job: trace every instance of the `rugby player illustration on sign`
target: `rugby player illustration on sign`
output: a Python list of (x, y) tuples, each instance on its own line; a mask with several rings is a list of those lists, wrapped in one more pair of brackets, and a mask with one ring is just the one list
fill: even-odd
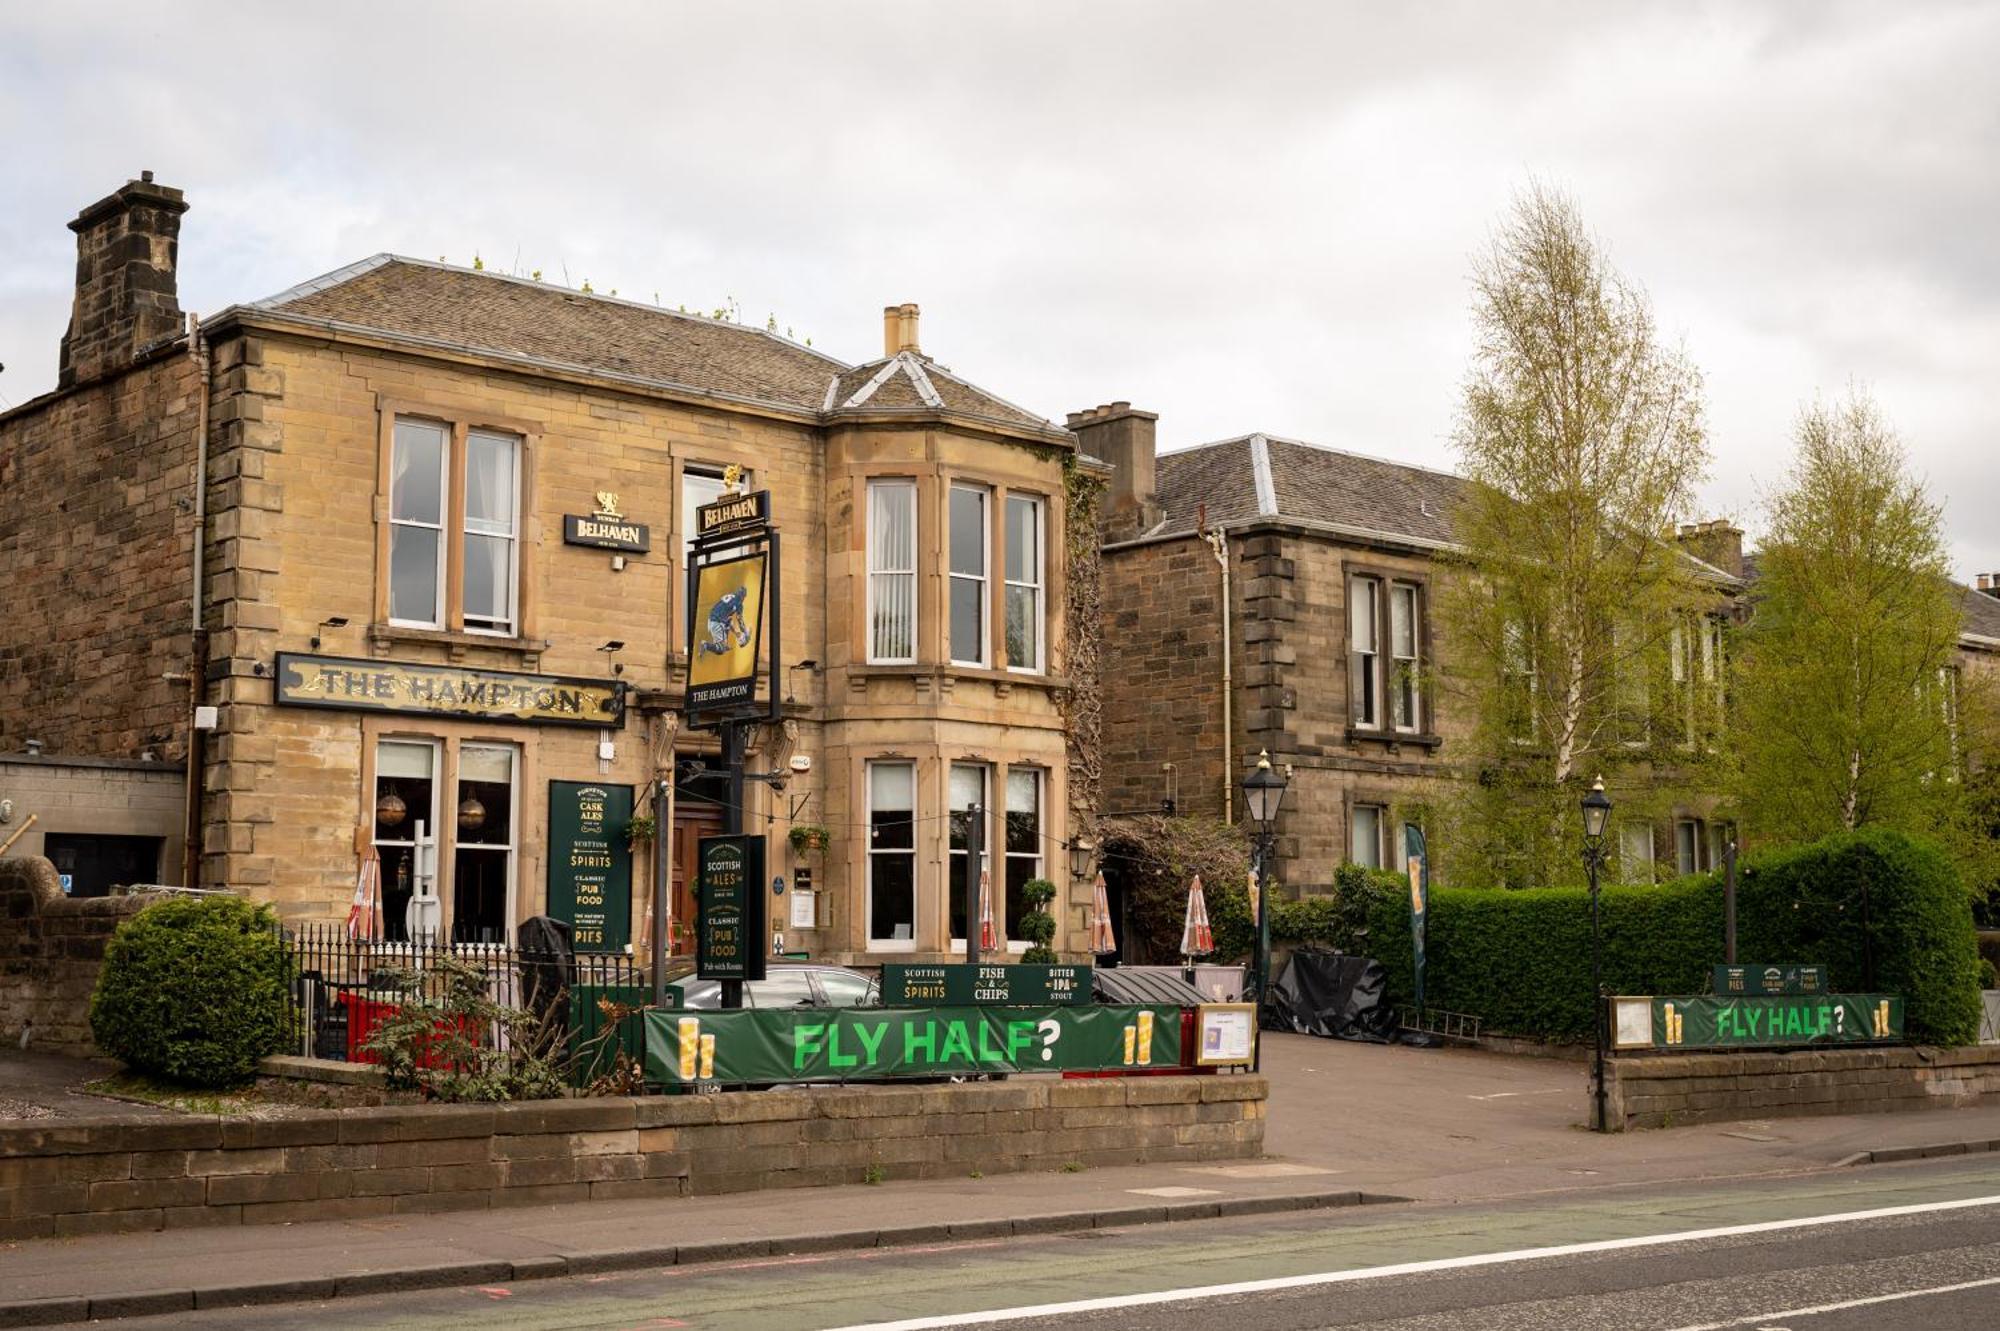
[(708, 640), (700, 644), (699, 650), (704, 653), (722, 654), (734, 647), (742, 647), (750, 642), (750, 631), (744, 623), (744, 607), (747, 591), (745, 587), (739, 586), (718, 599), (709, 612), (707, 624)]
[(761, 552), (699, 567), (691, 625), (693, 644), (688, 676), (691, 694), (703, 704), (745, 702), (753, 695), (766, 576), (766, 556)]

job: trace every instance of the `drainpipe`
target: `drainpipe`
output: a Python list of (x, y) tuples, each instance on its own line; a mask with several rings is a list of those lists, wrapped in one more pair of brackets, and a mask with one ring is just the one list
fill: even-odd
[(203, 591), (205, 567), (210, 401), (210, 347), (197, 315), (189, 314), (190, 351), (194, 358), (198, 385), (196, 404), (196, 459), (193, 533), (192, 538), (191, 632), (183, 871), (183, 885), (192, 888), (200, 887), (203, 775), (206, 734), (195, 725), (195, 714), (205, 693), (207, 653)]
[(1235, 784), (1233, 762), (1233, 710), (1231, 578), (1226, 533), (1222, 527), (1203, 533), (1221, 570), (1221, 597), (1220, 606), (1223, 763), (1221, 794), (1225, 823), (1234, 824), (1233, 798)]

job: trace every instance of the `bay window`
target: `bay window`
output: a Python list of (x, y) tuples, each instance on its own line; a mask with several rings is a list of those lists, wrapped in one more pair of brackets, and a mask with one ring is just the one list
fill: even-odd
[(987, 664), (988, 585), (990, 540), (988, 529), (988, 492), (980, 488), (957, 484), (950, 486), (948, 522), (949, 546), (949, 656), (952, 663), (979, 666)]
[(916, 661), (917, 595), (916, 485), (912, 479), (870, 481), (868, 487), (867, 565), (868, 569), (868, 660), (872, 663), (905, 664)]
[(915, 768), (910, 762), (879, 761), (867, 763), (869, 838), (866, 887), (869, 948), (882, 951), (912, 951), (915, 947), (916, 894), (914, 814)]
[[(977, 886), (977, 873), (991, 865), (991, 831), (993, 820), (989, 793), (990, 769), (983, 764), (955, 763), (950, 766), (948, 780), (948, 833), (947, 916), (952, 940), (962, 943), (967, 937), (967, 889)], [(976, 817), (981, 833), (982, 852), (978, 866), (972, 863), (970, 840)]]
[(1041, 827), (1042, 772), (1035, 768), (1009, 767), (1006, 780), (1004, 930), (1008, 940), (1021, 940), (1020, 922), (1025, 911), (1024, 888), (1029, 881), (1043, 877)]
[(1042, 502), (1036, 497), (1009, 493), (1006, 504), (1005, 595), (1005, 644), (1008, 668), (1019, 671), (1041, 671), (1044, 667), (1042, 651), (1044, 535)]

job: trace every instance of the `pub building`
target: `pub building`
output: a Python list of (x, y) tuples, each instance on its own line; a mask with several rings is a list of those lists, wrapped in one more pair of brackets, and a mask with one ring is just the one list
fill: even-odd
[(768, 494), (770, 525), (783, 539), (783, 581), (769, 589), (757, 698), (777, 680), (780, 718), (752, 731), (747, 768), (781, 778), (746, 785), (744, 831), (767, 834), (772, 923), (785, 949), (844, 964), (945, 957), (963, 937), (968, 809), (982, 809), (1000, 933), (1021, 916), (1020, 886), (1038, 876), (1065, 883), (1056, 947), (1078, 956), (1088, 887), (1068, 880), (1070, 749), (1065, 717), (1065, 477), (1079, 466), (1072, 434), (973, 385), (920, 350), (916, 305), (885, 310), (882, 355), (857, 365), (765, 330), (530, 280), (383, 254), (195, 321), (178, 308), (174, 270), (185, 197), (145, 175), (79, 214), (76, 296), (56, 390), (0, 414), (0, 572), (20, 594), (0, 638), (0, 754), (26, 747), (75, 764), (106, 809), (125, 806), (120, 765), (141, 758), (186, 776), (178, 812), (160, 818), (155, 878), (269, 900), (287, 921), (345, 920), (363, 861), (379, 856), (386, 938), (417, 929), (469, 944), (509, 942), (519, 921), (545, 912), (572, 920), (580, 950), (644, 951), (654, 815), (669, 820), (674, 952), (691, 951), (696, 838), (723, 830), (726, 786), (703, 773), (717, 737), (680, 723), (690, 660), (710, 631), (690, 621), (686, 572), (696, 510), (729, 494)]

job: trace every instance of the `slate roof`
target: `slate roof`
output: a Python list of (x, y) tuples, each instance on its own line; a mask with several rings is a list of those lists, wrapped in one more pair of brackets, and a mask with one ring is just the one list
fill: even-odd
[(1265, 434), (1253, 434), (1157, 456), (1156, 488), (1165, 517), (1148, 537), (1195, 531), (1204, 509), (1210, 525), (1235, 525), (1259, 519), (1289, 520), (1432, 547), (1452, 543), (1449, 515), (1469, 483), (1449, 473)]
[(839, 409), (888, 363), (896, 371), (868, 397), (868, 410), (948, 411), (1065, 438), (1067, 434), (1043, 418), (968, 383), (914, 353), (857, 367), (766, 330), (521, 278), (380, 254), (250, 305), (251, 309), (526, 359), (553, 368), (606, 373), (666, 388), (819, 414)]
[[(1961, 634), (2000, 641), (2000, 599), (1967, 586), (1955, 584), (1960, 597), (1962, 619)], [(1745, 579), (1753, 585), (1759, 576), (1760, 555), (1751, 552), (1744, 557)]]

